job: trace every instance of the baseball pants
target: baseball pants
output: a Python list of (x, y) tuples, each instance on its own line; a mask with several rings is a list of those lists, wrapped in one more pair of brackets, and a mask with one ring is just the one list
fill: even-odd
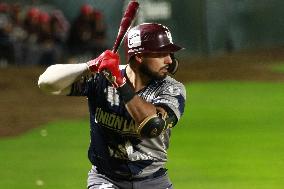
[(99, 174), (94, 166), (93, 166), (91, 170), (89, 171), (88, 176), (88, 184), (87, 188), (90, 189), (173, 189), (173, 186), (167, 174), (166, 173), (162, 175), (155, 178), (148, 179), (136, 181), (132, 181), (120, 180), (116, 179), (114, 180), (102, 174)]

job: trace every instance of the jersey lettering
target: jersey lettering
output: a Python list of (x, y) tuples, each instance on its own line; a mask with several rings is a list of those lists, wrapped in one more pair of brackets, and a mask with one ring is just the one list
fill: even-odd
[(116, 114), (107, 112), (98, 107), (96, 110), (95, 118), (96, 118), (97, 123), (98, 123), (105, 127), (116, 131), (117, 132), (124, 134), (138, 135), (135, 122), (133, 119), (130, 120)]

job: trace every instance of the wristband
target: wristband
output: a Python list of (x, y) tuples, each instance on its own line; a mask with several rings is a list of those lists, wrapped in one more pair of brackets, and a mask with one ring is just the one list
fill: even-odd
[(127, 83), (126, 83), (120, 87), (117, 88), (117, 90), (119, 93), (119, 94), (126, 105), (126, 103), (127, 103), (136, 95), (134, 91), (131, 86)]

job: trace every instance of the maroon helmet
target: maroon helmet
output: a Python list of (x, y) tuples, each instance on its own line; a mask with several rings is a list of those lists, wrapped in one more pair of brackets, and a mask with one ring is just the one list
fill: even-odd
[(173, 43), (171, 33), (167, 27), (160, 24), (154, 23), (144, 23), (130, 29), (126, 35), (125, 39), (124, 40), (124, 46), (126, 55), (127, 63), (133, 55), (140, 53), (173, 53), (182, 49), (183, 48)]

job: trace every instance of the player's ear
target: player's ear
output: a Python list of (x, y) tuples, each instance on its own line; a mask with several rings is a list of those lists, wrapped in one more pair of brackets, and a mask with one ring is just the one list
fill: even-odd
[(135, 61), (140, 64), (142, 63), (143, 57), (142, 59), (142, 54), (136, 54), (135, 57)]

